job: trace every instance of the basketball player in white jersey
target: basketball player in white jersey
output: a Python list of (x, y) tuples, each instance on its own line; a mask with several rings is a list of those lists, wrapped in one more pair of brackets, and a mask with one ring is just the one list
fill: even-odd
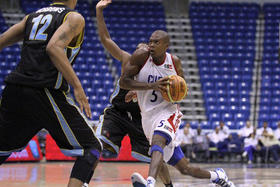
[[(131, 139), (132, 151), (137, 153), (137, 159), (141, 161), (147, 162), (151, 161), (148, 155), (149, 144), (146, 138), (142, 129), (141, 122), (141, 117), (139, 108), (137, 103), (132, 102), (126, 103), (124, 98), (128, 90), (119, 89), (118, 94), (116, 94), (114, 98), (111, 99), (112, 106), (107, 108), (102, 117), (102, 123), (99, 124), (97, 131), (97, 135), (103, 143), (103, 149), (114, 150), (112, 145), (120, 145), (122, 139), (124, 135), (128, 134)], [(103, 9), (107, 7), (111, 2), (111, 0), (102, 0), (97, 3), (96, 8), (96, 16), (98, 32), (99, 37), (102, 44), (105, 49), (116, 59), (122, 64), (122, 68), (130, 60), (131, 54), (121, 49), (112, 39), (105, 23), (103, 13)], [(166, 187), (173, 187), (172, 182), (170, 178), (169, 172), (166, 164), (163, 164), (163, 166), (159, 172), (159, 176)], [(148, 44), (141, 43), (136, 47), (144, 50), (148, 50)], [(125, 118), (128, 112), (130, 111), (132, 120)], [(138, 183), (134, 181), (133, 186), (137, 187)], [(88, 177), (91, 179), (91, 176)], [(111, 143), (111, 145), (107, 143)], [(83, 186), (87, 186), (86, 184)]]
[(140, 174), (134, 174), (133, 178), (140, 178), (143, 182), (143, 186), (154, 187), (156, 182), (156, 178), (163, 162), (164, 161), (178, 169), (182, 174), (200, 178), (210, 179), (210, 181), (224, 187), (234, 187), (233, 183), (229, 181), (223, 169), (219, 168), (213, 171), (208, 171), (198, 168), (189, 166), (188, 160), (184, 156), (180, 147), (175, 145), (175, 132), (178, 130), (182, 115), (177, 104), (171, 103), (164, 100), (159, 91), (166, 91), (166, 85), (169, 84), (167, 76), (172, 75), (178, 75), (184, 78), (180, 59), (166, 52), (169, 45), (169, 35), (164, 31), (158, 30), (153, 32), (149, 41), (149, 51), (140, 49), (136, 50), (130, 59), (130, 63), (127, 63), (124, 67), (122, 75), (120, 79), (120, 84), (121, 88), (131, 90), (137, 90), (137, 97), (141, 112), (143, 130), (151, 145), (150, 153), (151, 155), (151, 162), (149, 168), (149, 172), (147, 180), (144, 180)]

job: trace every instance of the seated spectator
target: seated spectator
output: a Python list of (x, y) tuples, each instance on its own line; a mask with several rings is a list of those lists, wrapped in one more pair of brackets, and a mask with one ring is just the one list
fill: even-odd
[(280, 141), (280, 122), (279, 120), (277, 128), (274, 132), (274, 137)]
[(233, 134), (230, 134), (228, 138), (226, 139), (228, 143), (227, 142), (228, 147), (228, 151), (231, 152), (236, 153), (240, 153), (242, 149), (241, 146), (242, 148), (242, 142), (241, 140), (237, 135), (233, 136)]
[(220, 121), (219, 128), (220, 129), (219, 132), (222, 139), (222, 141), (226, 139), (227, 137), (228, 139), (229, 133), (229, 128), (226, 126), (225, 125), (223, 121)]
[(187, 158), (191, 158), (192, 156), (192, 150), (193, 138), (194, 136), (191, 128), (187, 126), (185, 126), (183, 130), (183, 133), (178, 133), (178, 136), (176, 137), (176, 141), (180, 143), (179, 144), (183, 152)]
[(217, 147), (218, 142), (220, 142), (224, 140), (224, 136), (222, 135), (221, 135), (220, 131), (220, 127), (218, 126), (216, 126), (215, 130), (211, 133), (208, 134), (207, 137), (209, 141), (209, 146), (212, 147)]
[(259, 139), (260, 139), (261, 147), (262, 145), (261, 151), (262, 161), (264, 162), (268, 161), (269, 157), (267, 156), (272, 155), (275, 163), (279, 161), (279, 157), (278, 152), (280, 148), (279, 146), (280, 144), (279, 140), (275, 138), (273, 134), (269, 133), (267, 129), (264, 129), (262, 133)]
[(243, 139), (248, 137), (252, 134), (254, 129), (250, 121), (247, 121), (245, 126), (241, 128), (238, 132), (238, 136)]
[[(208, 141), (205, 135), (206, 134), (203, 134), (201, 129), (199, 126), (197, 129), (197, 132), (193, 139), (193, 150), (194, 154), (199, 153), (205, 153), (206, 160), (207, 159), (209, 158), (209, 150), (208, 150), (209, 148)], [(194, 157), (196, 157), (195, 155)]]
[(273, 136), (273, 132), (271, 128), (269, 126), (268, 128), (268, 123), (267, 122), (263, 122), (263, 127), (262, 127), (258, 129), (257, 130), (256, 135), (258, 136), (262, 136), (264, 133), (265, 131), (266, 135), (267, 137), (268, 135), (271, 136)]
[(248, 162), (250, 165), (253, 161), (253, 155), (256, 150), (260, 150), (261, 149), (259, 145), (258, 147), (258, 142), (259, 140), (257, 136), (256, 135), (256, 130), (252, 130), (254, 131), (250, 134), (250, 136), (244, 139), (244, 151), (242, 155), (244, 157), (246, 157), (248, 154)]

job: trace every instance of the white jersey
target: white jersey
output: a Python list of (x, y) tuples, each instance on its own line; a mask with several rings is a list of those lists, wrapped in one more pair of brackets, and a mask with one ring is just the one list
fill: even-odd
[[(177, 75), (176, 68), (173, 61), (172, 56), (171, 54), (167, 53), (165, 59), (163, 63), (159, 65), (156, 65), (153, 61), (152, 57), (150, 55), (149, 57), (137, 76), (136, 75), (136, 80), (140, 82), (144, 82), (151, 83), (155, 82), (160, 79), (167, 76), (172, 75)], [(148, 114), (149, 113), (153, 110), (158, 108), (160, 110), (169, 108), (172, 109), (176, 110), (178, 105), (165, 101), (159, 91), (151, 90), (140, 90), (138, 91), (137, 92), (137, 97), (139, 106), (141, 110), (142, 115)]]
[[(175, 140), (176, 136), (175, 134), (178, 129), (181, 122), (182, 114), (178, 109), (178, 105), (165, 101), (159, 91), (149, 90), (145, 90), (141, 91), (137, 91), (137, 97), (139, 106), (140, 106), (142, 118), (142, 126), (145, 134), (151, 145), (153, 135), (159, 133), (164, 136), (167, 140), (167, 146), (162, 150), (164, 151), (163, 158), (165, 162), (168, 162), (172, 156), (177, 145)], [(151, 83), (155, 82), (161, 78), (171, 75), (177, 75), (174, 63), (172, 57), (169, 53), (166, 53), (165, 61), (158, 65), (154, 64), (151, 55), (149, 57), (137, 76), (136, 75), (136, 79), (140, 82), (144, 82)]]

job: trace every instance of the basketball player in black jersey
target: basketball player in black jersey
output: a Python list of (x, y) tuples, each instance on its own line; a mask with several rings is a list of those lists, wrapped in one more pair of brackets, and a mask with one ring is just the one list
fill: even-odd
[[(58, 145), (64, 153), (70, 156), (77, 156), (77, 159), (73, 167), (68, 185), (68, 187), (81, 187), (94, 170), (98, 162), (100, 153), (103, 145), (95, 135), (86, 118), (83, 114), (84, 109), (87, 117), (91, 117), (91, 111), (86, 96), (79, 80), (72, 68), (73, 63), (80, 50), (83, 40), (85, 22), (83, 17), (78, 13), (73, 10), (76, 6), (77, 0), (54, 0), (54, 3), (48, 7), (43, 8), (26, 16), (23, 20), (9, 29), (0, 36), (0, 50), (19, 41), (23, 40), (21, 56), (21, 60), (14, 71), (7, 76), (5, 80), (6, 86), (2, 94), (2, 100), (0, 110), (0, 165), (4, 162), (12, 152), (22, 150), (36, 133), (43, 128), (47, 129)], [(74, 96), (80, 107), (76, 106), (74, 101), (69, 96), (69, 84), (74, 88)]]
[[(119, 151), (123, 137), (127, 134), (129, 135), (132, 147), (132, 156), (139, 160), (146, 162), (150, 162), (150, 158), (148, 154), (149, 148), (149, 143), (146, 138), (143, 131), (141, 121), (141, 116), (139, 107), (137, 102), (129, 101), (131, 102), (125, 102), (125, 97), (129, 91), (120, 88), (118, 82), (115, 89), (110, 99), (112, 105), (104, 110), (104, 114), (100, 116), (100, 122), (97, 129), (97, 135), (102, 141), (105, 149), (117, 154), (119, 153)], [(103, 10), (112, 0), (100, 0), (96, 6), (96, 13), (98, 32), (101, 42), (106, 50), (116, 59), (122, 63), (122, 67), (130, 60), (131, 54), (119, 48), (119, 47), (111, 38), (106, 26), (103, 15)], [(166, 165), (163, 165), (160, 171), (159, 175), (165, 186), (172, 187), (172, 183), (170, 179), (169, 173)], [(141, 43), (136, 47), (148, 50), (148, 45)], [(138, 184), (132, 184), (136, 186)]]

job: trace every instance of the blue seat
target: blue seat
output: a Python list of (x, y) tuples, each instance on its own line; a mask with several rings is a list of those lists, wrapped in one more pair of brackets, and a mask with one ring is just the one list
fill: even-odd
[(230, 113), (224, 113), (222, 116), (222, 120), (225, 121), (233, 121), (233, 115)]

